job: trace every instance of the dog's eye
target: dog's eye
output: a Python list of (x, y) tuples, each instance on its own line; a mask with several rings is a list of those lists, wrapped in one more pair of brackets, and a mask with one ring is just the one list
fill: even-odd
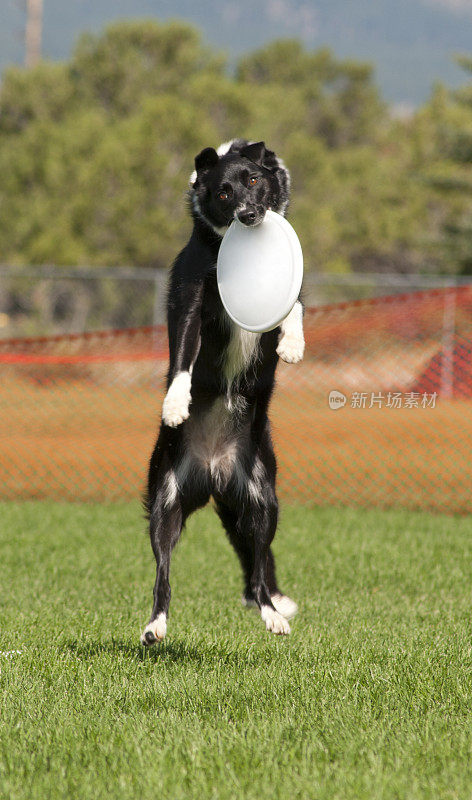
[(218, 198), (221, 200), (225, 200), (228, 199), (228, 193), (224, 191), (222, 191), (218, 194)]
[(258, 178), (254, 176), (252, 176), (249, 180), (249, 185), (253, 186), (258, 182)]

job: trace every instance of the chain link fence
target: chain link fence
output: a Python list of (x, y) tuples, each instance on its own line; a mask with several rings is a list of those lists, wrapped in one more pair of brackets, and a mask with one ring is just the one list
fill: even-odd
[(0, 265), (0, 338), (74, 333), (113, 328), (120, 329), (162, 324), (165, 320), (166, 271), (141, 268), (59, 268), (50, 266), (14, 268)]
[[(471, 481), (472, 477), (472, 288), (467, 285), (398, 293), (398, 284), (390, 294), (308, 306), (305, 317), (306, 355), (301, 365), (278, 365), (278, 383), (270, 413), (279, 461), (279, 494), (284, 501), (310, 504), (415, 508), (460, 513), (472, 511)], [(141, 493), (160, 415), (167, 364), (166, 327), (156, 324), (133, 329), (0, 340), (0, 438), (2, 457), (0, 464), (0, 495), (7, 499), (32, 498), (103, 501), (137, 497)], [(148, 314), (155, 314), (157, 290), (154, 285)]]
[[(19, 267), (0, 265), (0, 338), (26, 337), (85, 332), (108, 329), (121, 329), (164, 324), (167, 271), (162, 269), (97, 267), (93, 268), (61, 268), (53, 266)], [(342, 275), (307, 273), (304, 282), (304, 299), (307, 306), (318, 306), (341, 301), (362, 299), (428, 289), (461, 286), (467, 279), (435, 276), (376, 273)]]

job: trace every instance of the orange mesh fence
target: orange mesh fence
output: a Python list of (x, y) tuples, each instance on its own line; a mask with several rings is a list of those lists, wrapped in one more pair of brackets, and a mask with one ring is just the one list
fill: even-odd
[[(472, 288), (462, 287), (311, 308), (305, 314), (306, 355), (301, 365), (280, 364), (271, 415), (279, 466), (279, 496), (286, 501), (303, 503), (418, 508), (462, 513), (472, 510), (472, 315)], [(157, 430), (167, 364), (167, 339), (163, 327), (0, 342), (0, 497), (9, 499), (34, 498), (105, 501), (138, 497), (144, 485), (147, 464)]]

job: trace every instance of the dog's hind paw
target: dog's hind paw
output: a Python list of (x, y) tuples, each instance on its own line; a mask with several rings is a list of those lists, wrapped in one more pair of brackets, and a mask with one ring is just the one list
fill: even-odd
[(286, 635), (290, 633), (290, 626), (287, 620), (279, 613), (269, 606), (267, 605), (261, 607), (261, 617), (265, 624), (268, 631), (270, 631), (278, 635)]
[[(275, 594), (271, 595), (271, 600), (274, 607), (285, 619), (290, 620), (298, 613), (298, 604), (288, 596), (280, 593)], [(252, 598), (244, 595), (241, 599), (242, 604), (247, 608), (257, 610), (257, 606), (256, 601)]]
[(288, 620), (292, 619), (298, 612), (298, 606), (296, 602), (286, 595), (278, 594), (273, 594), (271, 598), (272, 603), (277, 611), (284, 617)]
[(141, 644), (148, 647), (158, 642), (162, 641), (165, 637), (167, 629), (166, 614), (160, 613), (157, 618), (151, 621), (145, 628), (141, 637)]
[(184, 371), (179, 373), (173, 380), (164, 399), (162, 410), (162, 417), (164, 424), (175, 428), (189, 417), (189, 407), (191, 400), (191, 377), (189, 372)]
[(297, 363), (302, 360), (304, 353), (305, 345), (304, 338), (287, 333), (281, 336), (277, 349), (277, 353), (281, 359), (288, 363)]

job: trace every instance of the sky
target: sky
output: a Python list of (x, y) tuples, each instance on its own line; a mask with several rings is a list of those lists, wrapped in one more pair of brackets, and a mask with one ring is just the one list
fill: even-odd
[[(434, 83), (438, 80), (455, 87), (464, 81), (464, 74), (454, 62), (454, 54), (472, 53), (472, 0), (231, 0), (94, 0), (44, 0), (43, 54), (46, 58), (63, 59), (68, 57), (80, 33), (84, 31), (98, 32), (105, 24), (120, 18), (149, 17), (163, 20), (178, 17), (198, 26), (206, 42), (227, 52), (231, 61), (277, 37), (299, 37), (309, 49), (329, 45), (337, 55), (373, 62), (378, 85), (384, 97), (393, 104), (415, 106), (426, 100)], [(0, 0), (0, 70), (12, 63), (21, 64), (24, 57), (23, 44), (26, 0)]]

